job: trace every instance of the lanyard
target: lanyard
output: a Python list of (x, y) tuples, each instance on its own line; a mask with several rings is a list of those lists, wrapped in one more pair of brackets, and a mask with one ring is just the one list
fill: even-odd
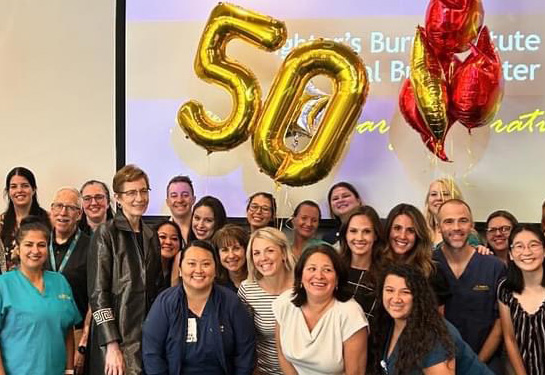
[(59, 270), (56, 269), (56, 262), (54, 254), (53, 241), (52, 235), (50, 239), (49, 248), (50, 262), (52, 270), (56, 272), (62, 272), (64, 269), (71, 255), (74, 250), (77, 243), (81, 234), (81, 230), (79, 228), (76, 234), (71, 242), (69, 247), (62, 260)]

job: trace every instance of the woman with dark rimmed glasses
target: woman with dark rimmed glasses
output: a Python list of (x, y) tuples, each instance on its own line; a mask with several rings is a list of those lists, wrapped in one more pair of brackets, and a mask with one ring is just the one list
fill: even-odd
[(518, 223), (517, 219), (510, 212), (503, 210), (498, 210), (489, 215), (486, 222), (486, 241), (489, 249), (491, 249), (496, 256), (505, 263), (507, 263), (508, 257), (508, 242), (511, 231)]

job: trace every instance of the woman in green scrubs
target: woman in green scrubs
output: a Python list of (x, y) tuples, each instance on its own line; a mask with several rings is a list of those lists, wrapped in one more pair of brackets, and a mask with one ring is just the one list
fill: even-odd
[(73, 326), (81, 320), (70, 286), (62, 274), (43, 270), (48, 253), (49, 230), (40, 218), (29, 216), (22, 220), (16, 238), (20, 259), (20, 267), (0, 276), (0, 350), (1, 354), (0, 373), (8, 375), (17, 374), (51, 375), (73, 374), (73, 353), (74, 347)]

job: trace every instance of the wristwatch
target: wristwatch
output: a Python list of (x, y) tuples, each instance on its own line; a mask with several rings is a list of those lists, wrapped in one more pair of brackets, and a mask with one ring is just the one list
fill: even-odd
[(82, 345), (79, 345), (77, 349), (80, 354), (85, 355), (86, 351), (86, 346)]

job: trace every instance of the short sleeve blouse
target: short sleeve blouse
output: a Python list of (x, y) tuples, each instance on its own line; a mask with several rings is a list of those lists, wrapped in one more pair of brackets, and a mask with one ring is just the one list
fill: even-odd
[(344, 374), (343, 343), (359, 330), (368, 326), (368, 322), (364, 312), (358, 303), (352, 299), (345, 302), (335, 300), (333, 306), (321, 317), (311, 332), (309, 330), (300, 307), (296, 307), (291, 301), (292, 297), (291, 291), (285, 291), (273, 304), (273, 311), (280, 328), (280, 337), (283, 354), (290, 363), (294, 366), (298, 373), (309, 375), (327, 375)]

